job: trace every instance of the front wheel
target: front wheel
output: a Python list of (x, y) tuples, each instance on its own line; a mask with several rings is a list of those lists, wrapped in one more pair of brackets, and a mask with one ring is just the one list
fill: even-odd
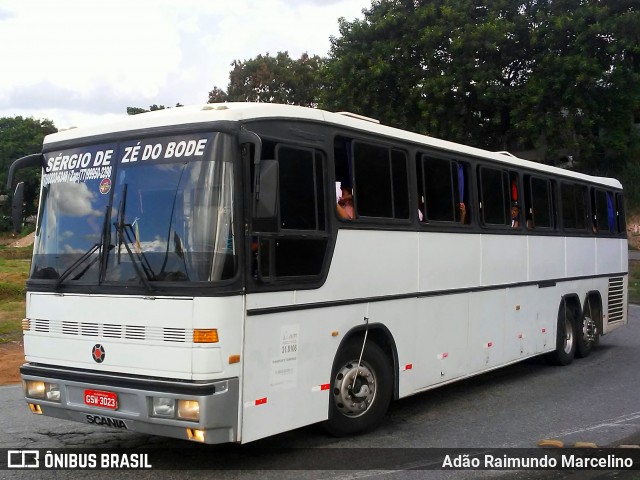
[(341, 436), (367, 431), (378, 425), (385, 415), (391, 400), (393, 375), (389, 360), (382, 349), (377, 344), (367, 341), (359, 368), (358, 366), (362, 345), (358, 342), (350, 342), (338, 352), (333, 366), (329, 410), (329, 418), (324, 424), (325, 429), (332, 435)]
[(556, 350), (546, 355), (545, 358), (550, 364), (564, 366), (569, 365), (573, 360), (575, 356), (577, 344), (576, 339), (577, 335), (574, 316), (572, 311), (563, 303), (560, 307), (558, 316), (556, 344)]

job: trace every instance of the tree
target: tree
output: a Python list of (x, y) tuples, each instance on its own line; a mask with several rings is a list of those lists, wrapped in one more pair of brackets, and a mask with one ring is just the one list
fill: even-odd
[[(163, 105), (152, 104), (148, 109), (137, 107), (127, 107), (126, 111), (128, 115), (135, 115), (152, 111), (162, 110), (167, 109), (173, 107), (166, 107)], [(177, 102), (175, 108), (184, 106)]]
[[(13, 193), (6, 188), (9, 168), (12, 162), (26, 155), (41, 152), (44, 137), (49, 134), (58, 132), (52, 121), (46, 119), (42, 120), (17, 116), (0, 118), (0, 194), (6, 195)], [(31, 168), (18, 171), (14, 182), (25, 181), (25, 192), (24, 196), (26, 207), (26, 215), (34, 215), (37, 210), (37, 199), (40, 182), (40, 168)], [(2, 214), (7, 216), (10, 212), (10, 205), (4, 205)]]
[(589, 169), (602, 169), (612, 157), (623, 156), (629, 144), (633, 113), (640, 105), (638, 74), (638, 5), (635, 1), (531, 0), (376, 0), (361, 20), (350, 22), (340, 19), (340, 36), (331, 39), (332, 46), (324, 72), (323, 107), (338, 110), (348, 109), (398, 127), (488, 149), (519, 151), (537, 149), (538, 159), (551, 163), (564, 155), (571, 155)]
[(269, 102), (309, 106), (317, 106), (321, 88), (319, 72), (323, 64), (323, 59), (317, 56), (311, 57), (306, 53), (296, 60), (292, 59), (287, 52), (280, 52), (274, 57), (267, 53), (252, 59), (242, 61), (236, 60), (231, 64), (233, 68), (230, 73), (230, 81), (226, 92), (216, 86), (209, 93), (209, 103), (215, 103), (227, 101)]

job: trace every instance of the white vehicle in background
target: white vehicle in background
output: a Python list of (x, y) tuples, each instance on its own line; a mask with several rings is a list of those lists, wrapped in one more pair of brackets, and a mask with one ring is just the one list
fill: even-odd
[(336, 435), (369, 430), (381, 421), (391, 401), (542, 354), (562, 366), (589, 354), (599, 337), (627, 322), (627, 247), (621, 183), (613, 179), (597, 178), (386, 127), (363, 117), (284, 105), (230, 103), (178, 108), (129, 117), (118, 124), (59, 132), (45, 138), (42, 153), (16, 160), (10, 172), (32, 165), (43, 167), (39, 212), (24, 324), (25, 365), (21, 369), (27, 404), (34, 413), (99, 425), (208, 443), (247, 442), (320, 421)]

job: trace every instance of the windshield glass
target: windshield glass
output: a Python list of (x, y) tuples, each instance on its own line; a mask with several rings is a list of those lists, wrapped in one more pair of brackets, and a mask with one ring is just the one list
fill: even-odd
[[(237, 262), (233, 226), (233, 138), (224, 134), (191, 134), (177, 136), (153, 138), (65, 151), (46, 155), (47, 167), (43, 176), (43, 192), (31, 276), (35, 279), (57, 279), (61, 283), (79, 282), (142, 283), (148, 286), (154, 282), (208, 282), (228, 279), (234, 276)], [(87, 166), (69, 162), (72, 157), (82, 159), (85, 154)], [(90, 173), (101, 151), (102, 161)]]

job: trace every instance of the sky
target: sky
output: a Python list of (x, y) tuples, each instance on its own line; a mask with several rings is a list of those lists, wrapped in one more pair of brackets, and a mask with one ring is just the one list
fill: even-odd
[(303, 54), (327, 56), (330, 46), (330, 36), (338, 36), (338, 18), (343, 17), (349, 21), (363, 17), (362, 10), (371, 7), (371, 0), (23, 0), (0, 0), (0, 117), (18, 116), (52, 120), (57, 128), (80, 127), (109, 121), (126, 114), (127, 106), (147, 108), (153, 104), (169, 106), (207, 103), (208, 92), (216, 86), (226, 91), (232, 61), (249, 59), (261, 54), (287, 51), (293, 59)]

